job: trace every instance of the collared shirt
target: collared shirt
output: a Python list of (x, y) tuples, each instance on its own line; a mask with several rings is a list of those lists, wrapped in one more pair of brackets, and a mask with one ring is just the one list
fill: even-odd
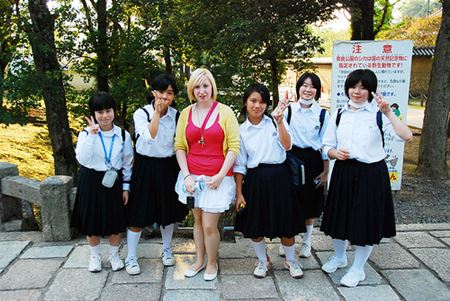
[[(146, 114), (143, 109), (136, 110), (133, 116), (135, 128), (135, 135), (139, 133), (139, 138), (136, 143), (136, 150), (139, 154), (151, 157), (163, 158), (174, 156), (174, 139), (176, 127), (176, 108), (168, 107), (167, 113), (163, 116), (160, 119), (158, 130), (156, 135), (153, 139), (148, 128), (149, 122)], [(149, 112), (150, 121), (152, 119), (154, 112), (154, 106), (150, 104), (143, 107)]]
[[(286, 158), (286, 151), (280, 141), (278, 130), (274, 125), (272, 119), (264, 115), (260, 123), (256, 125), (251, 124), (248, 118), (240, 127), (240, 151), (234, 168), (234, 172), (244, 174), (246, 174), (247, 168), (256, 168), (260, 163), (271, 164), (278, 164), (284, 162)], [(285, 126), (290, 135), (290, 130), (285, 119), (283, 121)]]
[[(328, 111), (325, 115), (321, 131), (320, 128), (320, 115), (322, 108), (315, 101), (310, 108), (302, 108), (299, 102), (290, 104), (292, 111), (291, 119), (289, 124), (292, 132), (292, 140), (294, 145), (300, 148), (312, 148), (321, 151), (322, 145), (322, 139), (329, 122), (329, 116)], [(322, 160), (328, 160), (328, 155), (324, 152), (322, 152)], [(288, 110), (286, 108), (284, 114), (287, 119)]]
[[(332, 148), (336, 149), (344, 148), (350, 151), (350, 159), (355, 159), (364, 163), (370, 163), (377, 162), (385, 158), (386, 154), (382, 145), (382, 137), (376, 121), (376, 116), (378, 109), (374, 101), (363, 108), (353, 111), (346, 106), (343, 109), (339, 125), (336, 129), (336, 124), (337, 110), (332, 116), (323, 138), (323, 150), (326, 154)], [(403, 141), (395, 132), (390, 120), (382, 113), (382, 118), (383, 130), (385, 138), (389, 136), (398, 141)]]
[[(121, 128), (114, 125), (113, 129), (109, 131), (103, 132), (99, 130), (101, 132), (107, 154), (109, 155), (109, 151), (111, 144), (113, 135), (115, 135), (113, 148), (111, 158), (111, 164), (114, 169), (118, 171), (122, 170), (123, 176), (123, 190), (129, 190), (130, 184), (125, 182), (131, 181), (133, 155), (133, 151), (130, 134), (125, 130), (125, 141), (123, 141)], [(99, 171), (105, 171), (109, 169), (105, 161), (105, 155), (99, 134), (90, 134), (90, 130), (88, 127), (78, 135), (78, 139), (76, 149), (76, 157), (78, 161), (82, 166)]]

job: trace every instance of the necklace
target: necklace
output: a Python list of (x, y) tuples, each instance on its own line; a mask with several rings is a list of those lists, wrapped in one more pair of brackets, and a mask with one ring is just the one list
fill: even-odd
[[(203, 148), (205, 141), (203, 134), (207, 123), (211, 115), (218, 103), (216, 102), (214, 102), (210, 108), (200, 128), (200, 138), (198, 142), (201, 146)], [(197, 120), (198, 124), (200, 124), (199, 111), (197, 105), (196, 106), (196, 110)]]

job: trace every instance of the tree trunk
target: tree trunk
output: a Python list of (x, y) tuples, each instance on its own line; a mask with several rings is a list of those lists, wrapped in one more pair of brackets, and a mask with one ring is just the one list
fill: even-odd
[(273, 107), (274, 109), (277, 105), (279, 101), (279, 93), (278, 88), (279, 84), (278, 75), (278, 64), (277, 59), (274, 55), (270, 59), (271, 77), (272, 93), (273, 103)]
[(375, 36), (374, 31), (374, 26), (373, 22), (374, 14), (374, 0), (352, 0), (349, 8), (351, 16), (351, 30), (352, 34), (351, 36), (351, 40), (373, 40)]
[(165, 71), (170, 74), (173, 74), (172, 68), (171, 57), (170, 49), (166, 44), (163, 48), (164, 59), (165, 63)]
[(109, 87), (108, 83), (109, 77), (109, 54), (108, 50), (107, 27), (107, 0), (97, 0), (97, 37), (96, 41), (97, 65), (97, 84), (98, 90), (103, 91), (109, 91)]
[(3, 104), (4, 88), (4, 84), (7, 63), (1, 62), (0, 63), (0, 112), (3, 108)]
[(442, 22), (436, 42), (435, 55), (432, 67), (430, 82), (428, 92), (428, 98), (426, 103), (422, 134), (419, 152), (419, 160), (417, 172), (434, 179), (440, 179), (448, 176), (447, 157), (447, 144), (448, 118), (450, 103), (450, 60), (448, 59), (450, 56), (450, 5), (449, 1), (443, 1)]
[(51, 141), (54, 159), (54, 169), (56, 175), (68, 175), (74, 177), (77, 175), (77, 163), (73, 146), (71, 133), (69, 127), (62, 73), (57, 60), (57, 55), (54, 38), (54, 16), (51, 15), (46, 5), (47, 0), (30, 0), (28, 6), (32, 23), (27, 32), (32, 48), (33, 56), (37, 72), (41, 80), (41, 87), (46, 109), (46, 116), (49, 133)]

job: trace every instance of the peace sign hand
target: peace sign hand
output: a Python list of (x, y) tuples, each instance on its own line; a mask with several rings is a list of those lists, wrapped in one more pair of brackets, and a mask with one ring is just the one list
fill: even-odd
[(86, 120), (90, 129), (90, 134), (94, 134), (94, 135), (98, 133), (99, 129), (99, 125), (95, 123), (93, 116), (89, 116), (91, 117), (85, 117)]
[(162, 113), (167, 109), (169, 105), (169, 101), (162, 96), (159, 92), (154, 90), (152, 93), (154, 97), (155, 101), (155, 110), (160, 113)]
[(390, 113), (391, 109), (389, 105), (389, 102), (383, 100), (383, 98), (377, 93), (372, 92), (372, 94), (377, 103), (379, 110), (384, 114)]

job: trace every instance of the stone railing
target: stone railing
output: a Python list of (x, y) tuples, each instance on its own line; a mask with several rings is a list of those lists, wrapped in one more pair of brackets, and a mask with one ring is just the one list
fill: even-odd
[(3, 222), (13, 219), (21, 220), (22, 226), (29, 221), (33, 221), (34, 217), (32, 209), (32, 204), (39, 206), (41, 210), (43, 236), (45, 241), (65, 241), (71, 239), (70, 224), (70, 218), (71, 198), (73, 201), (73, 185), (72, 178), (68, 176), (51, 176), (42, 181), (35, 180), (23, 177), (18, 175), (18, 169), (16, 165), (4, 162), (0, 162), (0, 231), (4, 230)]

